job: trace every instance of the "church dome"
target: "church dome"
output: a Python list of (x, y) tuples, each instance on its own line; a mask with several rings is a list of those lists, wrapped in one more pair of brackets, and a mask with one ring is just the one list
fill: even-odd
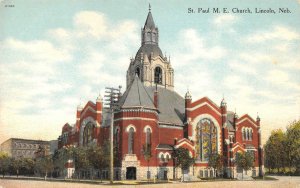
[(161, 50), (158, 45), (152, 44), (145, 44), (141, 46), (138, 51), (136, 55), (135, 59), (139, 59), (141, 58), (140, 55), (141, 53), (146, 54), (149, 58), (152, 52), (153, 53), (153, 57), (155, 57), (159, 56), (163, 57), (162, 51)]

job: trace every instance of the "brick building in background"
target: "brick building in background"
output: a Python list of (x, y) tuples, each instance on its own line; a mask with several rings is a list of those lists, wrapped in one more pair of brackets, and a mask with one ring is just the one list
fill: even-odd
[[(151, 145), (151, 157), (149, 163), (150, 174), (159, 178), (173, 178), (173, 167), (172, 152), (176, 149), (182, 147), (188, 149), (191, 156), (195, 158), (195, 164), (189, 169), (188, 173), (193, 176), (208, 177), (215, 176), (215, 170), (208, 168), (208, 159), (211, 153), (221, 153), (225, 158), (224, 163), (227, 176), (232, 177), (238, 170), (234, 164), (234, 159), (237, 152), (251, 152), (255, 158), (254, 167), (251, 173), (255, 176), (263, 173), (263, 158), (261, 141), (260, 120), (259, 116), (255, 120), (246, 114), (240, 117), (234, 112), (227, 110), (227, 105), (224, 99), (218, 105), (206, 97), (192, 101), (192, 97), (188, 90), (184, 97), (174, 91), (174, 72), (170, 60), (162, 54), (159, 44), (159, 32), (154, 22), (150, 9), (145, 24), (141, 31), (141, 45), (135, 57), (130, 60), (129, 67), (127, 71), (127, 84), (126, 91), (119, 97), (118, 108), (114, 114), (114, 143), (118, 150), (119, 161), (114, 173), (116, 179), (147, 179), (148, 164), (143, 155), (143, 149), (146, 144)], [(91, 100), (83, 107), (78, 105), (75, 125), (65, 124), (62, 129), (62, 133), (59, 139), (59, 148), (68, 145), (84, 146), (95, 143), (101, 146), (109, 140), (110, 113), (103, 107), (103, 99), (99, 96), (94, 104)], [(181, 176), (181, 170), (178, 170), (177, 175)]]

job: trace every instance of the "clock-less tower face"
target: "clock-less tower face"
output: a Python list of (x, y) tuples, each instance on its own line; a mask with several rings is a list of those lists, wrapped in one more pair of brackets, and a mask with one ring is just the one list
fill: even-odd
[(144, 26), (141, 30), (141, 46), (136, 54), (135, 58), (131, 58), (129, 67), (127, 71), (127, 88), (131, 84), (135, 76), (137, 75), (145, 86), (156, 86), (163, 87), (167, 89), (173, 90), (174, 86), (174, 71), (169, 60), (163, 55), (161, 50), (159, 47), (159, 32), (157, 27), (155, 26), (152, 15), (150, 9)]

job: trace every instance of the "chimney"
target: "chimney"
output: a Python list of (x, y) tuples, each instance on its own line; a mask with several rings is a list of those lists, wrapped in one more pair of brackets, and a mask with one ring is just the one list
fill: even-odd
[(156, 88), (154, 92), (154, 105), (158, 110), (159, 105), (159, 101), (158, 94), (157, 85), (156, 83)]

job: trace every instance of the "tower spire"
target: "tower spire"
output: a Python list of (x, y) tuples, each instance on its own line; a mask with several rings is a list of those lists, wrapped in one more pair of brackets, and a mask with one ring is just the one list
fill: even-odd
[(149, 2), (149, 12), (151, 12), (151, 4)]

